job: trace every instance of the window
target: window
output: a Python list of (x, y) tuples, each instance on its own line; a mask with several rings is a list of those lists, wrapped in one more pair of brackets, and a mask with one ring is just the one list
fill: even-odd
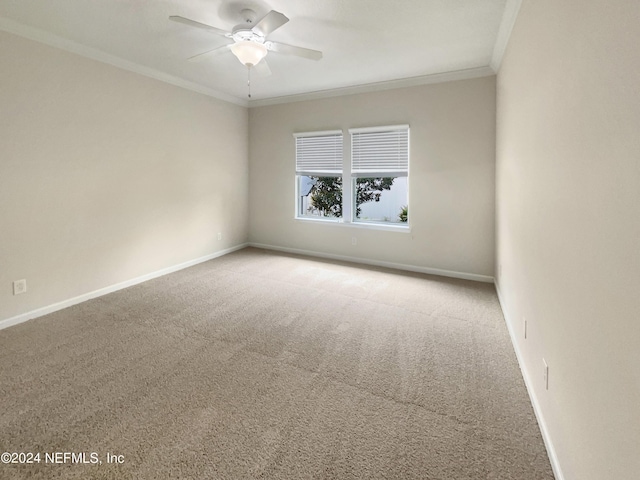
[(341, 130), (293, 134), (296, 141), (296, 218), (332, 220), (347, 223), (386, 225), (390, 228), (408, 227), (409, 129), (407, 125), (350, 129), (351, 141), (351, 161), (343, 161), (343, 136)]
[(352, 213), (354, 222), (393, 224), (408, 224), (408, 178), (409, 156), (409, 126), (400, 126), (350, 129), (351, 142)]
[(327, 131), (323, 132), (298, 133), (294, 135), (296, 142), (296, 218), (308, 218), (341, 219), (343, 215), (342, 208), (343, 203), (342, 186), (343, 154), (343, 136), (341, 131)]

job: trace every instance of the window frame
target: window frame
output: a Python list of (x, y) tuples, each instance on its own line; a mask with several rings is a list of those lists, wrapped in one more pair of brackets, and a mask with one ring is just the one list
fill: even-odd
[[(407, 177), (407, 192), (406, 205), (409, 206), (410, 200), (409, 184), (410, 172), (410, 126), (406, 124), (370, 127), (350, 128), (348, 132), (350, 136), (350, 182), (351, 223), (355, 225), (378, 226), (409, 230), (411, 226), (410, 221), (410, 212), (407, 216), (407, 222), (392, 222), (361, 220), (357, 218), (356, 197), (356, 186), (357, 178), (390, 178)], [(377, 167), (383, 167), (378, 169), (374, 168), (367, 169), (359, 168), (361, 162), (353, 159), (364, 152), (355, 152), (354, 141), (360, 134), (383, 134), (392, 132), (406, 132), (406, 145), (404, 144), (394, 153), (395, 159), (391, 161), (387, 160), (382, 161), (369, 158), (369, 163), (378, 163)], [(383, 146), (387, 151), (390, 147), (389, 142), (383, 140), (378, 147)], [(374, 137), (369, 143), (375, 142)]]
[[(305, 222), (319, 222), (332, 225), (346, 225), (351, 227), (367, 229), (392, 231), (410, 233), (411, 229), (411, 214), (408, 214), (407, 222), (392, 222), (360, 220), (356, 218), (356, 178), (361, 177), (407, 177), (407, 207), (410, 202), (409, 180), (410, 176), (410, 126), (406, 124), (384, 126), (347, 128), (348, 140), (342, 129), (292, 133), (295, 139), (296, 151), (294, 219)], [(406, 131), (406, 168), (376, 172), (354, 171), (353, 148), (353, 140), (354, 134), (364, 133), (387, 132), (393, 131)], [(302, 176), (333, 176), (342, 178), (342, 217), (317, 217), (301, 215), (299, 202), (301, 197), (300, 193), (300, 178)], [(298, 156), (298, 138), (313, 137), (321, 136), (340, 136), (343, 144), (341, 150), (342, 160), (335, 163), (340, 165), (340, 171), (336, 167), (333, 171), (311, 170), (299, 169)]]
[[(344, 217), (344, 132), (340, 129), (306, 132), (298, 132), (293, 134), (295, 141), (295, 189), (296, 201), (294, 206), (295, 210), (295, 219), (306, 221), (317, 221), (333, 223), (342, 222)], [(343, 200), (342, 217), (305, 216), (301, 211), (299, 202), (301, 198), (300, 181), (300, 176), (314, 176), (337, 177), (342, 178), (342, 194)], [(330, 142), (316, 150), (309, 148), (306, 155), (300, 153), (301, 142), (299, 139), (310, 139), (311, 147), (320, 145), (322, 142), (318, 140), (325, 137), (334, 139), (334, 145), (329, 145)], [(337, 143), (335, 139), (340, 139)], [(335, 148), (334, 152), (331, 147)]]

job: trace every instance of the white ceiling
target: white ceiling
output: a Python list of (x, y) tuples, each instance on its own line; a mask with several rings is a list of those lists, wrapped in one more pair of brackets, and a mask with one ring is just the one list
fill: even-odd
[(453, 77), (487, 75), (500, 59), (517, 12), (516, 0), (0, 0), (0, 29), (15, 33), (227, 100), (247, 105), (247, 70), (229, 51), (204, 63), (188, 62), (187, 58), (224, 44), (224, 37), (167, 20), (170, 15), (178, 15), (227, 30), (242, 22), (240, 12), (244, 7), (255, 10), (259, 19), (272, 9), (283, 13), (291, 20), (270, 35), (267, 39), (322, 51), (325, 56), (318, 62), (270, 51), (267, 58), (272, 75), (252, 78), (252, 105), (278, 102), (275, 98), (296, 95), (299, 99), (310, 93), (338, 89), (353, 91), (380, 86), (427, 83), (433, 78), (452, 72)]

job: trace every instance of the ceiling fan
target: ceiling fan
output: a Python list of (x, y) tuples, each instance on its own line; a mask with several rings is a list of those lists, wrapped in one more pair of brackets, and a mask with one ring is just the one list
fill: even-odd
[(314, 50), (267, 40), (268, 35), (288, 22), (289, 20), (286, 16), (279, 12), (272, 10), (254, 24), (256, 15), (252, 9), (244, 9), (241, 13), (245, 23), (237, 24), (230, 33), (222, 29), (179, 16), (169, 16), (170, 20), (215, 33), (228, 39), (227, 44), (191, 57), (187, 60), (194, 61), (201, 61), (209, 59), (230, 50), (249, 70), (253, 67), (262, 75), (269, 75), (271, 72), (264, 58), (269, 51), (292, 55), (316, 61), (322, 59), (322, 52)]

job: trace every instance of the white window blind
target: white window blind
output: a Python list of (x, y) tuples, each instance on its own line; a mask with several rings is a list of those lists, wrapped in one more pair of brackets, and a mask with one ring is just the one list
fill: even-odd
[(407, 176), (409, 160), (409, 128), (406, 124), (399, 126), (350, 129), (352, 154), (352, 173), (355, 175), (364, 173), (382, 176)]
[(329, 131), (325, 132), (297, 133), (293, 135), (296, 139), (296, 172), (298, 175), (312, 173), (340, 174), (342, 172), (343, 160), (343, 136), (341, 131)]

